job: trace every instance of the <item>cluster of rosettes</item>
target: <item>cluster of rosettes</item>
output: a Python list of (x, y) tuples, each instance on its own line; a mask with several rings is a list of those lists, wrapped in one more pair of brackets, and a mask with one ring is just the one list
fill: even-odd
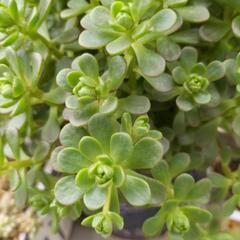
[[(240, 37), (240, 5), (237, 0), (78, 0), (63, 1), (45, 0), (0, 0), (0, 115), (1, 119), (0, 126), (0, 174), (9, 173), (11, 189), (15, 191), (19, 206), (23, 208), (27, 201), (39, 212), (52, 215), (55, 229), (61, 218), (68, 216), (78, 219), (84, 210), (89, 215), (81, 224), (92, 227), (104, 237), (109, 237), (114, 228), (122, 229), (124, 224), (120, 212), (120, 203), (125, 202), (136, 207), (160, 207), (159, 213), (143, 222), (143, 233), (150, 237), (160, 234), (165, 225), (172, 235), (189, 240), (194, 234), (203, 239), (209, 236), (199, 225), (211, 221), (212, 214), (204, 208), (211, 191), (211, 181), (205, 178), (197, 181), (191, 176), (192, 170), (206, 170), (214, 159), (224, 158), (221, 169), (225, 176), (213, 173), (210, 178), (216, 188), (224, 188), (222, 192), (233, 194), (224, 206), (226, 217), (239, 205), (240, 192), (238, 172), (231, 169), (228, 150), (222, 149), (223, 141), (218, 139), (219, 133), (231, 132), (238, 144), (240, 135), (239, 121), (240, 59), (238, 42)], [(236, 150), (233, 156), (240, 156)], [(52, 170), (47, 163), (49, 158)]]

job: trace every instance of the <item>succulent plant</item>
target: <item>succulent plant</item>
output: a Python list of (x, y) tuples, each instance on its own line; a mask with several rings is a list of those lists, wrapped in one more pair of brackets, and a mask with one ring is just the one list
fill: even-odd
[(137, 208), (158, 208), (157, 213), (144, 221), (142, 228), (143, 234), (150, 237), (161, 234), (166, 227), (169, 239), (187, 240), (234, 239), (232, 233), (223, 229), (223, 223), (240, 205), (239, 175), (240, 117), (240, 57), (239, 53), (240, 21), (240, 5), (238, 0), (94, 0), (73, 0), (65, 1), (43, 0), (0, 0), (0, 175), (7, 175), (16, 200), (16, 205), (20, 208), (30, 205), (41, 214), (50, 214), (53, 220), (52, 229), (56, 231), (60, 220), (68, 216), (77, 221), (84, 216), (81, 224), (94, 228), (97, 233), (106, 238), (112, 235), (115, 229), (121, 230), (125, 227), (120, 205), (127, 204)]

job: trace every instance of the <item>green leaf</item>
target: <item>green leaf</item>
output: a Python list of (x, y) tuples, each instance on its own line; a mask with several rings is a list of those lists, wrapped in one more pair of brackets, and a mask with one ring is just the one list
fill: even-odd
[(232, 183), (231, 182), (229, 179), (222, 175), (218, 173), (213, 172), (208, 176), (212, 183), (214, 187), (221, 188), (225, 188), (230, 187), (228, 186)]
[(68, 5), (69, 9), (66, 9), (61, 12), (60, 16), (64, 19), (68, 18), (72, 18), (79, 15), (83, 14), (86, 10), (87, 11), (90, 6), (91, 5), (84, 0), (70, 0), (68, 3)]
[(208, 146), (210, 143), (215, 142), (216, 135), (217, 133), (217, 129), (219, 125), (219, 121), (221, 121), (217, 118), (213, 120), (208, 122), (197, 129), (197, 131), (195, 135), (195, 141), (199, 144), (197, 145), (204, 146)]
[(45, 141), (40, 141), (42, 142), (38, 142), (38, 144), (35, 150), (34, 151), (34, 155), (33, 153), (32, 159), (36, 162), (40, 162), (44, 160), (48, 155), (50, 150), (50, 145), (49, 143)]
[(20, 66), (18, 57), (15, 51), (10, 47), (6, 48), (6, 57), (9, 64), (11, 68), (15, 73), (18, 77), (22, 77), (23, 74), (21, 69)]
[(219, 41), (226, 35), (230, 28), (228, 23), (222, 20), (211, 18), (208, 22), (200, 27), (199, 32), (202, 39), (209, 42), (217, 42)]
[(14, 24), (14, 22), (10, 15), (8, 14), (7, 10), (3, 9), (5, 8), (0, 8), (0, 27), (5, 28), (9, 27)]
[(21, 183), (21, 179), (17, 170), (13, 169), (14, 170), (9, 171), (8, 175), (9, 179), (10, 189), (12, 191), (16, 191), (20, 185)]
[(150, 20), (151, 29), (152, 31), (163, 32), (168, 30), (172, 27), (173, 27), (177, 20), (177, 16), (176, 14), (173, 10), (169, 9), (163, 9), (161, 10), (153, 16)]
[(110, 143), (110, 154), (114, 161), (117, 162), (122, 162), (128, 160), (131, 155), (133, 151), (133, 143), (131, 137), (126, 133), (114, 133), (116, 134), (112, 135)]
[(42, 139), (48, 142), (53, 143), (57, 140), (60, 132), (60, 127), (58, 121), (58, 113), (57, 108), (51, 108), (49, 115), (48, 121), (47, 121), (42, 130)]
[(240, 121), (240, 115), (237, 115), (234, 119), (232, 123), (232, 126), (234, 133), (238, 135), (239, 137), (240, 135), (240, 123), (239, 125)]
[(209, 81), (215, 81), (224, 77), (225, 73), (225, 68), (223, 64), (219, 61), (214, 61), (210, 63), (207, 67), (206, 77), (207, 77)]
[(80, 188), (78, 188), (75, 184), (75, 180), (74, 176), (68, 176), (64, 177), (57, 182), (54, 189), (54, 193), (56, 200), (60, 203), (64, 205), (71, 205), (73, 204), (82, 198), (83, 194), (83, 193)]
[(169, 38), (165, 37), (166, 38), (161, 38), (157, 40), (157, 49), (160, 55), (164, 57), (167, 61), (173, 61), (177, 60), (180, 56), (181, 54), (181, 50), (180, 46)]
[(115, 112), (117, 110), (118, 106), (118, 99), (117, 97), (109, 96), (108, 98), (103, 101), (99, 109), (99, 111), (100, 113), (111, 114)]
[(234, 195), (231, 197), (224, 203), (223, 208), (223, 214), (225, 217), (229, 217), (235, 210), (237, 206), (238, 202), (238, 200), (237, 195)]
[(131, 13), (135, 21), (138, 22), (141, 18), (151, 6), (152, 1), (151, 0), (147, 0), (143, 1), (133, 0), (133, 2), (131, 6)]
[(84, 136), (81, 140), (79, 144), (80, 151), (85, 157), (91, 161), (95, 161), (97, 156), (101, 155), (103, 153), (101, 145), (95, 138), (88, 136)]
[(186, 200), (189, 193), (192, 189), (194, 186), (194, 180), (192, 176), (188, 174), (181, 174), (181, 175), (177, 177), (174, 183), (174, 194), (175, 198), (183, 200), (186, 198)]
[(46, 18), (47, 18), (48, 14), (50, 11), (52, 6), (53, 0), (41, 0), (39, 3), (38, 8), (39, 18), (38, 23), (36, 27), (42, 26), (41, 25)]
[(121, 191), (126, 200), (132, 205), (135, 206), (143, 206), (147, 204), (148, 204), (151, 199), (151, 192), (149, 187), (147, 183), (143, 180), (137, 177), (127, 175), (126, 178), (124, 185), (120, 188)]
[(178, 136), (184, 134), (186, 130), (186, 122), (185, 113), (182, 111), (178, 111), (178, 113), (176, 113), (173, 123), (173, 127), (174, 133)]
[(144, 77), (149, 84), (155, 89), (158, 91), (163, 92), (167, 92), (173, 89), (174, 87), (174, 83), (171, 75), (164, 73), (163, 73), (156, 77)]
[(84, 128), (80, 127), (75, 127), (70, 123), (64, 126), (61, 131), (60, 134), (59, 138), (62, 145), (66, 147), (75, 147), (77, 148), (82, 137), (86, 135), (87, 135), (87, 131)]
[(144, 223), (142, 227), (142, 230), (145, 236), (149, 237), (153, 237), (158, 235), (162, 232), (164, 224), (165, 224), (165, 217), (162, 215), (157, 215), (152, 217), (151, 217), (147, 219)]
[(16, 21), (18, 20), (19, 15), (18, 11), (19, 13), (18, 7), (16, 1), (17, 0), (10, 0), (9, 3), (9, 7), (8, 5), (9, 12), (13, 19)]
[(91, 118), (88, 125), (90, 134), (98, 140), (101, 144), (104, 149), (108, 151), (109, 149), (111, 136), (116, 132), (116, 122), (109, 117), (103, 114), (97, 114)]
[(89, 19), (94, 26), (101, 28), (105, 28), (109, 26), (109, 21), (110, 23), (111, 19), (110, 11), (106, 8), (102, 6), (98, 6), (94, 8), (92, 9), (94, 10), (90, 11), (89, 16), (90, 17)]
[(163, 225), (164, 225), (166, 220), (166, 216), (171, 212), (177, 207), (178, 202), (174, 200), (168, 200), (170, 201), (166, 201), (162, 206), (160, 210), (155, 216), (150, 218), (145, 221), (143, 226), (142, 229), (145, 235), (149, 237), (152, 237), (161, 233)]
[(112, 221), (117, 228), (118, 230), (122, 230), (124, 226), (124, 222), (122, 217), (120, 215), (113, 212), (109, 212), (109, 216)]
[(199, 223), (205, 224), (211, 220), (212, 218), (212, 214), (208, 211), (204, 209), (198, 207), (192, 206), (185, 206), (187, 207), (182, 207), (181, 209), (184, 213), (190, 220), (191, 221)]
[(172, 72), (172, 74), (174, 81), (178, 84), (182, 84), (188, 80), (189, 78), (188, 74), (186, 72), (183, 67), (179, 66), (178, 66), (174, 68)]
[(117, 35), (113, 33), (96, 31), (85, 30), (80, 34), (79, 41), (80, 46), (90, 49), (97, 49), (101, 48), (105, 46), (116, 38), (117, 38)]
[(200, 42), (199, 31), (199, 30), (195, 28), (196, 29), (191, 29), (181, 30), (176, 32), (171, 35), (171, 39), (177, 43), (188, 44), (198, 44)]
[(150, 110), (150, 102), (148, 98), (144, 96), (141, 96), (131, 95), (123, 99), (120, 99), (120, 105), (122, 110), (126, 112), (129, 112), (133, 114), (138, 114), (138, 115), (146, 113)]
[(113, 184), (114, 182), (115, 187), (121, 187), (123, 184), (125, 180), (125, 174), (123, 168), (119, 166), (115, 166), (114, 169)]
[(35, 52), (31, 54), (31, 59), (32, 73), (32, 77), (33, 85), (36, 86), (37, 86), (39, 80), (40, 80), (43, 70), (44, 66), (44, 62), (42, 56), (38, 53)]
[(181, 95), (177, 97), (176, 102), (176, 103), (180, 110), (181, 109), (183, 111), (188, 111), (192, 110), (194, 106), (193, 105), (192, 101), (191, 100), (188, 96), (182, 95)]
[(111, 89), (117, 89), (122, 83), (127, 70), (127, 66), (126, 62), (123, 57), (119, 56), (115, 56), (115, 57), (110, 58), (108, 62), (108, 73), (109, 79), (108, 84), (109, 84)]
[(239, 15), (233, 19), (232, 24), (232, 30), (235, 36), (239, 38), (240, 38), (240, 16)]
[(67, 116), (72, 125), (78, 127), (82, 126), (88, 123), (89, 119), (96, 113), (98, 112), (98, 103), (95, 101), (91, 103), (84, 106), (83, 106), (81, 110), (73, 110), (69, 112), (68, 111), (68, 116)]
[(113, 41), (110, 42), (106, 47), (107, 52), (111, 55), (121, 54), (127, 50), (128, 49), (129, 49), (132, 43), (128, 36), (124, 35), (121, 36)]
[(20, 139), (19, 134), (17, 129), (13, 127), (8, 127), (6, 130), (6, 138), (7, 142), (9, 145), (16, 159), (19, 160), (20, 156)]
[(187, 169), (190, 163), (190, 158), (189, 154), (185, 153), (182, 152), (175, 155), (172, 159), (170, 163), (170, 172), (172, 177), (174, 177), (183, 172)]
[(74, 41), (78, 38), (79, 34), (80, 33), (78, 28), (69, 28), (71, 29), (67, 29), (62, 32), (53, 39), (53, 42), (59, 44), (65, 44), (70, 43)]
[(89, 177), (88, 170), (88, 168), (83, 168), (85, 169), (81, 169), (76, 176), (75, 180), (75, 184), (80, 188), (83, 193), (86, 193), (87, 192), (94, 187), (95, 181), (94, 179)]
[(202, 91), (200, 92), (196, 93), (198, 94), (194, 94), (194, 99), (196, 103), (201, 104), (206, 104), (210, 102), (211, 98), (211, 94), (206, 91)]
[(189, 193), (187, 198), (190, 200), (195, 200), (203, 198), (208, 198), (208, 197), (210, 193), (211, 187), (211, 183), (209, 179), (203, 179), (195, 183), (195, 184), (193, 189)]
[(81, 169), (89, 166), (90, 164), (90, 162), (82, 156), (78, 149), (71, 147), (67, 147), (69, 148), (65, 148), (59, 152), (57, 159), (57, 166), (60, 171), (66, 173), (72, 174), (76, 173)]
[(189, 71), (190, 71), (197, 62), (198, 58), (198, 53), (196, 49), (192, 47), (184, 47), (182, 50), (181, 56), (180, 58), (180, 62), (184, 69), (185, 69)]
[(134, 50), (136, 55), (139, 68), (144, 75), (151, 77), (155, 77), (159, 75), (165, 70), (165, 66), (166, 64), (164, 59), (158, 54), (153, 51), (146, 48), (141, 44), (139, 43), (133, 43), (132, 46)]
[(166, 0), (166, 2), (165, 2), (167, 6), (172, 7), (180, 7), (184, 5), (189, 1), (187, 0)]
[(26, 179), (25, 173), (25, 169), (21, 169), (19, 175), (20, 173), (21, 182), (16, 191), (14, 192), (15, 204), (17, 208), (23, 210), (26, 206), (28, 195)]
[(205, 6), (197, 5), (189, 6), (178, 8), (176, 10), (182, 18), (186, 21), (193, 22), (191, 23), (196, 23), (203, 22), (208, 20), (210, 16), (210, 14), (208, 10)]
[(93, 55), (86, 53), (77, 58), (76, 62), (80, 68), (81, 71), (87, 76), (94, 79), (98, 79), (99, 74), (99, 70), (98, 63), (96, 59)]
[(164, 184), (168, 185), (171, 181), (171, 177), (168, 164), (167, 163), (165, 160), (161, 160), (158, 164), (158, 165), (153, 168), (152, 169), (151, 171), (154, 178), (158, 180)]
[(161, 160), (163, 153), (163, 149), (161, 143), (160, 143), (152, 138), (146, 137), (145, 137), (138, 141), (134, 147), (133, 153), (131, 157), (128, 161), (127, 163), (130, 168), (135, 169), (145, 169), (152, 168)]
[(84, 196), (84, 203), (89, 210), (96, 210), (102, 207), (104, 204), (106, 200), (107, 193), (107, 189), (106, 188), (102, 188), (96, 187), (86, 193)]
[(64, 69), (62, 70), (57, 74), (56, 78), (56, 82), (58, 86), (65, 90), (67, 90), (71, 91), (71, 89), (68, 84), (67, 81), (67, 75), (72, 72), (72, 69)]

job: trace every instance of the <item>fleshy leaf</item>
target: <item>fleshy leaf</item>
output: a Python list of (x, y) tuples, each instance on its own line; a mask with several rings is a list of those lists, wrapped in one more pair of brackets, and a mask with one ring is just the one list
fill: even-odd
[(164, 59), (158, 54), (153, 51), (146, 48), (142, 45), (138, 43), (133, 43), (132, 46), (135, 52), (137, 59), (139, 67), (143, 74), (150, 77), (154, 77), (159, 75), (164, 71), (165, 67), (166, 64)]
[(133, 153), (131, 157), (127, 163), (130, 168), (135, 169), (145, 169), (154, 167), (161, 159), (163, 154), (163, 149), (161, 144), (157, 141), (151, 138), (147, 137), (145, 137), (138, 141), (134, 147)]
[(170, 163), (170, 171), (172, 176), (174, 177), (181, 173), (182, 172), (186, 170), (190, 163), (190, 156), (186, 153), (177, 153), (172, 159)]
[(59, 203), (63, 204), (64, 205), (71, 205), (73, 204), (82, 198), (83, 194), (83, 193), (80, 188), (78, 188), (75, 184), (75, 180), (74, 176), (66, 176), (61, 179), (56, 183), (54, 191), (55, 197)]
[(62, 172), (71, 174), (76, 173), (81, 169), (90, 165), (90, 162), (83, 157), (81, 153), (80, 153), (78, 149), (72, 147), (68, 147), (60, 151), (57, 158), (57, 163), (58, 169)]
[(182, 50), (182, 51), (180, 59), (181, 64), (183, 67), (184, 68), (190, 71), (197, 62), (198, 57), (198, 53), (196, 49), (192, 47), (184, 47)]
[(97, 156), (102, 154), (102, 150), (101, 145), (95, 138), (88, 136), (86, 136), (82, 138), (79, 145), (80, 151), (85, 157), (91, 161), (95, 161), (95, 160)]
[(106, 200), (107, 190), (106, 188), (102, 188), (96, 187), (86, 193), (84, 196), (84, 203), (89, 210), (96, 210), (102, 207), (104, 204)]
[(197, 102), (199, 104), (205, 104), (209, 102), (210, 102), (211, 98), (210, 92), (209, 94), (207, 91), (202, 91), (194, 95), (194, 99), (196, 103)]
[(177, 10), (177, 11), (184, 20), (187, 21), (195, 23), (203, 22), (209, 19), (210, 15), (208, 9), (204, 6), (197, 5), (195, 6), (188, 6), (175, 9)]
[(103, 114), (97, 114), (90, 119), (89, 124), (89, 129), (91, 136), (95, 137), (101, 144), (104, 149), (108, 151), (109, 149), (111, 136), (115, 133), (116, 129), (116, 122), (115, 122), (109, 117)]
[(163, 73), (156, 77), (148, 77), (146, 76), (145, 78), (150, 85), (155, 89), (158, 91), (163, 92), (167, 92), (173, 89), (174, 85), (173, 80), (171, 75), (164, 73)]
[(143, 114), (148, 112), (150, 108), (150, 102), (148, 98), (144, 96), (140, 96), (132, 95), (120, 100), (121, 107), (123, 111), (132, 113), (133, 114), (139, 114), (137, 115)]
[(63, 146), (68, 147), (75, 147), (77, 148), (79, 144), (80, 139), (84, 136), (87, 135), (87, 131), (84, 128), (80, 127), (76, 127), (72, 126), (69, 122), (69, 124), (65, 125), (62, 129), (60, 133), (60, 141)]
[(75, 180), (75, 184), (80, 188), (83, 193), (86, 193), (88, 191), (92, 188), (93, 188), (93, 187), (95, 183), (94, 179), (90, 178), (89, 177), (88, 172), (88, 168), (83, 168), (85, 169), (80, 170), (76, 176)]
[(173, 10), (169, 9), (162, 9), (157, 13), (150, 19), (150, 23), (152, 27), (151, 28), (152, 31), (163, 32), (168, 30), (172, 27), (173, 27), (177, 20), (177, 16), (175, 12)]
[(240, 16), (238, 16), (234, 18), (232, 22), (232, 28), (233, 32), (236, 37), (240, 38)]
[(117, 36), (113, 33), (96, 31), (85, 30), (80, 34), (79, 41), (80, 46), (90, 49), (97, 49), (105, 46), (110, 42), (114, 40)]
[(120, 162), (128, 160), (131, 155), (133, 151), (133, 143), (131, 137), (126, 133), (114, 133), (116, 134), (112, 135), (110, 145), (110, 152), (111, 156), (115, 162)]
[(137, 177), (127, 175), (126, 179), (124, 184), (120, 189), (123, 195), (130, 204), (134, 206), (143, 206), (149, 203), (149, 202), (151, 198), (151, 192), (149, 187), (147, 183), (143, 180)]
[(208, 211), (204, 209), (198, 207), (192, 206), (182, 207), (181, 209), (191, 221), (200, 223), (204, 224), (210, 221), (212, 217), (212, 214)]
[(178, 176), (175, 181), (174, 184), (174, 194), (175, 198), (184, 200), (187, 196), (188, 194), (194, 186), (194, 181), (193, 177), (187, 174), (183, 174), (179, 176)]
[(182, 95), (181, 95), (177, 97), (176, 101), (177, 105), (181, 110), (185, 111), (189, 111), (193, 109), (193, 104), (190, 98), (186, 96)]
[(115, 40), (109, 43), (106, 47), (107, 52), (111, 55), (121, 54), (122, 53), (128, 49), (131, 45), (132, 42), (131, 41), (126, 35), (122, 35), (124, 36), (121, 36)]
[(219, 61), (214, 61), (210, 63), (207, 67), (206, 77), (207, 77), (209, 81), (213, 81), (223, 78), (225, 74), (225, 68), (223, 64)]

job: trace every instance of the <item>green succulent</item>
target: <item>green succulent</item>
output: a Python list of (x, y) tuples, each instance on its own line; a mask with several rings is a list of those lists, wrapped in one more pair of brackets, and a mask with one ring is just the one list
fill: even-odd
[[(136, 206), (140, 206), (148, 204), (151, 199), (151, 191), (147, 182), (133, 175), (129, 170), (134, 169), (149, 169), (156, 165), (163, 155), (163, 147), (158, 140), (162, 137), (160, 133), (153, 136), (143, 136), (135, 142), (131, 135), (126, 132), (121, 132), (117, 122), (104, 115), (100, 114), (92, 117), (88, 124), (90, 136), (84, 136), (84, 129), (81, 130), (83, 135), (79, 137), (80, 142), (71, 146), (65, 147), (58, 153), (57, 162), (57, 168), (62, 172), (69, 174), (74, 174), (60, 179), (55, 188), (55, 198), (62, 204), (69, 205), (83, 198), (84, 203), (89, 210), (96, 210), (102, 207), (106, 201), (110, 202), (112, 192), (116, 194), (119, 189), (129, 203)], [(68, 133), (63, 132), (61, 138), (63, 143), (69, 138)], [(153, 158), (148, 154), (155, 151)], [(70, 191), (73, 193), (70, 198)], [(68, 187), (68, 191), (63, 194)]]
[(122, 85), (126, 72), (127, 67), (124, 59), (120, 56), (116, 56), (109, 59), (108, 69), (100, 76), (100, 72), (98, 63), (95, 57), (89, 54), (83, 54), (72, 62), (72, 69), (62, 69), (57, 76), (57, 82), (60, 87), (71, 93), (66, 99), (65, 103), (68, 110), (68, 117), (67, 117), (74, 126), (80, 126), (86, 124), (91, 116), (99, 112), (109, 114), (114, 114), (118, 109), (118, 112), (127, 110), (134, 114), (144, 114), (149, 110), (150, 106), (149, 100), (146, 97), (134, 95), (119, 99), (116, 95), (118, 88)]
[(81, 224), (91, 227), (104, 238), (110, 237), (114, 228), (122, 230), (124, 225), (120, 210), (123, 204), (144, 208), (159, 208), (158, 212), (144, 221), (142, 232), (148, 237), (160, 235), (166, 229), (167, 238), (173, 240), (239, 239), (229, 230), (225, 229), (223, 222), (240, 206), (240, 175), (239, 170), (240, 122), (240, 57), (239, 53), (240, 21), (240, 5), (239, 0), (85, 0), (56, 1), (52, 0), (0, 0), (0, 176), (7, 175), (17, 206), (23, 209), (30, 205), (41, 214), (51, 216), (53, 230), (57, 231), (60, 220), (66, 217), (78, 220), (83, 212), (86, 217)]
[(90, 216), (87, 218), (83, 220), (82, 224), (85, 226), (90, 226), (95, 229), (96, 233), (100, 234), (101, 236), (105, 238), (109, 237), (112, 233), (113, 229), (113, 224), (115, 224), (118, 230), (122, 230), (124, 225), (123, 220), (119, 215), (113, 212), (109, 212), (105, 213), (100, 213)]
[(190, 156), (185, 153), (179, 153), (173, 156), (169, 164), (165, 160), (161, 160), (157, 166), (152, 171), (153, 177), (164, 184), (168, 197), (156, 215), (146, 220), (143, 225), (143, 232), (148, 236), (155, 236), (162, 232), (165, 222), (169, 231), (170, 232), (181, 235), (188, 232), (194, 224), (203, 224), (208, 222), (211, 220), (212, 216), (210, 212), (198, 206), (200, 206), (208, 201), (209, 195), (209, 191), (211, 187), (211, 182), (207, 179), (202, 179), (196, 183), (192, 176), (188, 174), (180, 174), (184, 169), (187, 170), (190, 166)]
[(112, 3), (110, 8), (99, 6), (93, 9), (81, 20), (81, 24), (86, 30), (81, 33), (79, 40), (80, 45), (86, 48), (93, 49), (104, 47), (106, 47), (106, 51), (111, 55), (114, 55), (124, 53), (127, 59), (131, 60), (133, 51), (136, 57), (140, 71), (145, 75), (150, 76), (156, 76), (162, 73), (165, 68), (165, 61), (161, 56), (150, 49), (145, 47), (144, 45), (146, 41), (152, 41), (159, 37), (159, 36), (167, 34), (173, 28), (177, 21), (177, 16), (175, 12), (170, 9), (161, 9), (150, 17), (147, 17), (149, 11), (151, 11), (153, 6), (157, 9), (159, 9), (159, 4), (154, 1), (148, 0), (150, 1), (116, 1)]
[(212, 95), (210, 86), (211, 82), (218, 80), (224, 77), (225, 73), (225, 69), (223, 64), (219, 61), (215, 61), (206, 66), (202, 63), (197, 63), (198, 55), (197, 50), (191, 47), (185, 47), (182, 51), (179, 62), (179, 65), (173, 68), (172, 72), (173, 78), (176, 83), (182, 87), (180, 95), (177, 97), (176, 102), (179, 108), (184, 111), (189, 111), (193, 109), (194, 105), (202, 105), (207, 104), (211, 101)]

